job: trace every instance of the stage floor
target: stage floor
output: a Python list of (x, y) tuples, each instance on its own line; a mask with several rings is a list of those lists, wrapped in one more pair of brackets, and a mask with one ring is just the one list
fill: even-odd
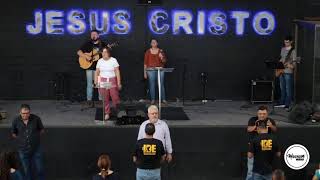
[[(39, 115), (42, 119), (45, 126), (62, 127), (88, 127), (97, 126), (116, 127), (114, 121), (109, 121), (103, 125), (100, 121), (95, 121), (95, 108), (81, 110), (82, 105), (79, 103), (72, 103), (68, 101), (40, 100), (28, 100), (24, 101), (0, 100), (0, 108), (7, 111), (7, 119), (0, 121), (0, 127), (6, 127), (10, 126), (12, 119), (18, 114), (19, 110), (20, 104), (26, 103), (31, 105), (32, 113)], [(243, 126), (247, 125), (248, 119), (256, 114), (256, 110), (259, 105), (252, 105), (244, 101), (231, 101), (225, 102), (221, 101), (211, 102), (204, 104), (200, 102), (186, 101), (183, 107), (182, 103), (174, 102), (169, 102), (167, 106), (172, 107), (182, 107), (184, 111), (189, 118), (189, 120), (168, 120), (167, 123), (171, 126), (192, 126), (190, 127), (199, 126)], [(288, 113), (283, 109), (278, 109), (276, 108), (274, 113), (269, 116), (274, 119), (275, 119), (279, 126), (296, 126), (298, 125), (288, 122)], [(136, 102), (124, 102), (128, 104), (133, 104)], [(124, 125), (127, 126), (136, 126), (134, 125)], [(243, 107), (247, 105), (250, 107)]]

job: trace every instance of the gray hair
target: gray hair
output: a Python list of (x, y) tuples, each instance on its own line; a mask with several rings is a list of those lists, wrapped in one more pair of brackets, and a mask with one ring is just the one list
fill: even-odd
[(148, 107), (148, 112), (149, 114), (151, 110), (154, 110), (158, 112), (159, 111), (157, 106), (156, 105), (152, 105)]

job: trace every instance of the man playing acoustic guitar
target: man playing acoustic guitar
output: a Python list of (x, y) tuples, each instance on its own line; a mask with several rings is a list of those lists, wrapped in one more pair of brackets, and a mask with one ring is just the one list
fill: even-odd
[[(92, 99), (93, 93), (93, 83), (95, 70), (96, 68), (97, 60), (101, 58), (101, 52), (102, 48), (107, 46), (108, 45), (103, 42), (102, 42), (99, 36), (99, 32), (96, 30), (91, 30), (90, 36), (91, 38), (89, 41), (85, 42), (77, 52), (78, 56), (79, 54), (79, 59), (80, 67), (86, 70), (86, 74), (87, 86), (86, 90), (87, 98), (87, 102), (88, 106), (92, 107), (93, 105)], [(99, 94), (99, 99), (101, 99), (100, 95)]]
[(280, 61), (284, 64), (285, 69), (277, 71), (277, 76), (279, 77), (280, 83), (281, 96), (279, 104), (274, 107), (281, 107), (287, 109), (285, 110), (289, 110), (289, 106), (290, 106), (293, 99), (293, 90), (294, 74), (294, 70), (296, 66), (296, 50), (295, 52), (293, 45), (292, 47), (293, 40), (291, 36), (287, 36), (284, 41), (284, 46), (281, 50), (281, 57)]

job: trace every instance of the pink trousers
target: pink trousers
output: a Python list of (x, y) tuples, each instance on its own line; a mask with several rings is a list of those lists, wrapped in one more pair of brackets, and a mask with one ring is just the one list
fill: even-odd
[(111, 96), (113, 107), (114, 105), (115, 109), (120, 102), (119, 91), (117, 84), (117, 79), (116, 77), (112, 78), (105, 78), (101, 77), (100, 81), (103, 82), (111, 82), (113, 87), (110, 89), (103, 88), (99, 88), (99, 92), (102, 97), (105, 101), (105, 112), (106, 114), (110, 114), (110, 96)]

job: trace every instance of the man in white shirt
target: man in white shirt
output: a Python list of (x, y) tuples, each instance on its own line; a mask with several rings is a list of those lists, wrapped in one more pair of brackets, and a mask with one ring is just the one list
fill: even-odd
[(159, 140), (162, 141), (163, 145), (165, 149), (166, 155), (166, 161), (170, 163), (172, 160), (172, 150), (173, 152), (171, 140), (170, 133), (168, 126), (165, 122), (159, 119), (158, 120), (159, 114), (159, 112), (157, 106), (153, 105), (150, 105), (148, 109), (148, 114), (149, 120), (147, 120), (140, 125), (140, 127), (138, 137), (137, 139), (139, 140), (145, 138), (145, 132), (144, 132), (146, 124), (151, 123), (153, 123), (155, 126), (155, 132), (153, 136), (154, 138)]

